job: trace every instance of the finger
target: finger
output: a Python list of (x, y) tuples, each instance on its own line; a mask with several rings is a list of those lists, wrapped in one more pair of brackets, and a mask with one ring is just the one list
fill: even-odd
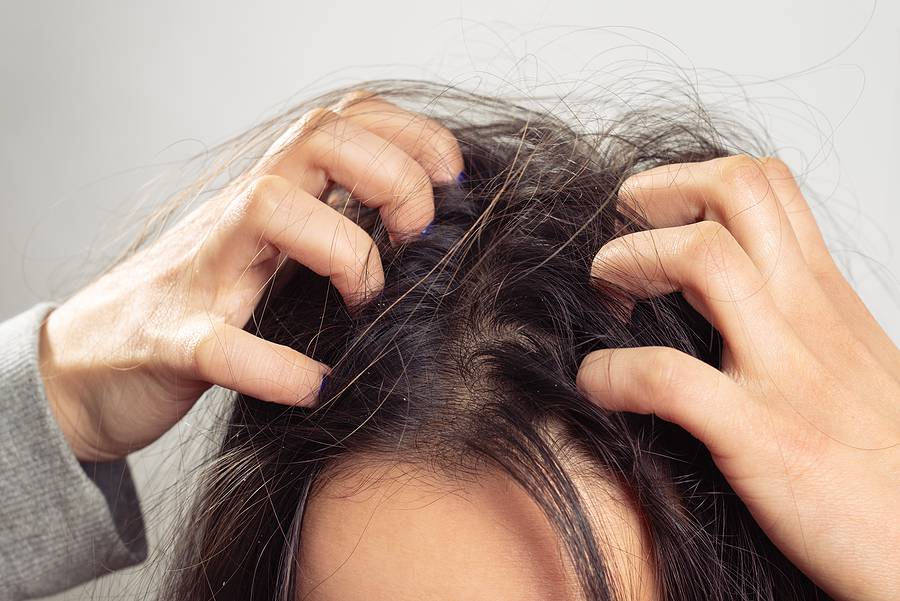
[(669, 347), (606, 349), (590, 353), (581, 363), (576, 380), (577, 387), (586, 397), (605, 409), (655, 415), (682, 427), (707, 446), (716, 458), (727, 458), (756, 446), (760, 406), (728, 376), (701, 361)]
[(441, 183), (449, 183), (457, 180), (464, 167), (462, 155), (456, 138), (449, 129), (436, 121), (421, 114), (405, 110), (366, 91), (357, 91), (342, 100), (335, 111), (384, 139), (400, 147), (424, 168), (434, 182)]
[[(831, 364), (830, 349), (837, 344), (845, 348), (858, 343), (859, 337), (870, 337), (867, 347), (884, 355), (889, 341), (833, 266), (830, 270), (844, 285), (829, 285), (827, 295), (823, 285), (829, 278), (815, 275), (825, 260), (831, 261), (814, 220), (809, 210), (788, 212), (784, 203), (787, 197), (806, 206), (787, 167), (776, 159), (756, 159), (745, 156), (733, 156), (705, 162), (664, 166), (641, 173), (626, 181), (621, 190), (622, 201), (643, 210), (652, 225), (664, 227), (704, 219), (714, 220), (727, 228), (757, 267), (775, 304), (800, 337), (823, 362)], [(849, 322), (865, 323), (867, 327), (847, 326)]]
[(266, 169), (267, 173), (281, 176), (295, 182), (308, 192), (316, 196), (322, 193), (328, 180), (337, 182), (367, 206), (379, 208), (382, 222), (388, 232), (392, 243), (418, 236), (434, 218), (434, 201), (431, 180), (421, 165), (399, 147), (352, 121), (326, 109), (315, 109), (307, 114), (298, 126), (299, 133), (288, 133), (285, 137), (295, 139)]
[(873, 354), (882, 359), (890, 360), (890, 356), (895, 356), (891, 364), (895, 370), (900, 358), (896, 358), (896, 347), (839, 269), (829, 251), (813, 213), (790, 169), (781, 161), (776, 158), (763, 158), (763, 164), (773, 189), (794, 229), (805, 259), (813, 275), (829, 300), (845, 322), (849, 322), (854, 331)]
[[(777, 304), (786, 315), (793, 316), (807, 311), (810, 303), (819, 294), (817, 284), (808, 268), (790, 220), (779, 200), (763, 164), (759, 160), (743, 155), (702, 162), (661, 166), (638, 174), (628, 179), (619, 190), (622, 201), (644, 212), (652, 227), (671, 227), (706, 220), (717, 222), (725, 226), (757, 267)], [(796, 294), (797, 288), (806, 291), (803, 295)]]
[[(226, 216), (226, 222), (232, 222), (231, 231), (225, 233), (224, 243), (234, 258), (231, 262), (244, 268), (250, 256), (258, 262), (281, 252), (320, 275), (328, 277), (349, 306), (359, 304), (383, 288), (384, 274), (379, 254), (372, 237), (357, 224), (320, 200), (281, 177), (269, 175), (258, 179), (227, 210), (236, 217)], [(213, 252), (208, 262), (221, 262), (221, 254)], [(274, 265), (261, 276), (267, 281), (273, 270)]]
[(326, 366), (288, 347), (267, 341), (234, 326), (218, 323), (211, 330), (209, 334), (196, 345), (194, 352), (194, 365), (197, 378), (214, 385), (222, 386), (259, 399), (280, 404), (308, 406), (315, 403), (323, 377), (329, 372)]
[(779, 159), (772, 157), (764, 157), (760, 160), (767, 178), (795, 233), (800, 248), (806, 262), (815, 274), (832, 265), (831, 257), (815, 218), (790, 169)]
[(604, 246), (594, 258), (591, 275), (620, 287), (638, 298), (647, 298), (681, 290), (687, 301), (721, 332), (731, 352), (746, 359), (753, 355), (768, 357), (778, 336), (787, 335), (787, 328), (765, 286), (765, 282), (755, 265), (727, 229), (715, 222), (705, 221), (691, 225), (638, 232), (615, 239)]

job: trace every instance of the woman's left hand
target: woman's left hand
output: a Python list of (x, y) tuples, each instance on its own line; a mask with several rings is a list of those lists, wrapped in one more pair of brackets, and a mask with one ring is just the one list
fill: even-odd
[(634, 348), (597, 351), (586, 356), (577, 375), (580, 390), (607, 409), (657, 415), (685, 428), (708, 447), (718, 467), (772, 541), (818, 585), (838, 599), (883, 601), (900, 596), (900, 353), (835, 266), (807, 204), (789, 170), (779, 160), (736, 156), (700, 163), (664, 166), (634, 176), (624, 183), (619, 199), (642, 210), (656, 229), (624, 236), (604, 245), (595, 258), (591, 275), (619, 285), (642, 298), (678, 291), (721, 332), (725, 345), (721, 371), (671, 348)]

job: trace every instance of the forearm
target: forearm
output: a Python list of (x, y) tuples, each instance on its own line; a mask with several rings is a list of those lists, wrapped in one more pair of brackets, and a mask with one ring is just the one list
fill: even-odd
[(80, 464), (62, 434), (47, 401), (39, 371), (38, 358), (40, 324), (53, 306), (41, 305), (0, 325), (0, 488), (0, 599), (22, 599), (51, 594), (116, 569), (141, 562), (146, 556), (146, 543), (140, 507), (128, 467), (124, 460), (107, 464)]

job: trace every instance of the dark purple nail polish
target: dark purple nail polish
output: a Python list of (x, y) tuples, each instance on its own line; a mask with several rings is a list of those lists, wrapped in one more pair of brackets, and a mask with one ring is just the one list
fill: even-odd
[(433, 230), (433, 222), (432, 222), (421, 231), (421, 237), (425, 237), (429, 235)]
[(321, 397), (324, 390), (328, 382), (328, 375), (323, 375), (319, 390), (318, 396)]
[(455, 180), (458, 185), (462, 185), (463, 184), (467, 181), (467, 177), (465, 171), (461, 171), (457, 176)]

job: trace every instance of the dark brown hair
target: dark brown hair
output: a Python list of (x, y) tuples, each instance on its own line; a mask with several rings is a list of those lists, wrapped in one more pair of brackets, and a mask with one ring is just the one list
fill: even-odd
[[(217, 456), (206, 468), (188, 526), (181, 530), (161, 597), (176, 600), (296, 600), (305, 504), (334, 465), (362, 454), (422, 463), (462, 475), (488, 465), (508, 473), (542, 508), (567, 550), (586, 600), (620, 599), (569, 468), (561, 458), (560, 443), (577, 453), (583, 465), (623, 486), (633, 498), (650, 537), (656, 576), (664, 600), (794, 600), (827, 598), (770, 543), (718, 471), (705, 448), (680, 428), (648, 416), (609, 413), (588, 402), (574, 386), (580, 359), (597, 348), (667, 345), (718, 365), (722, 346), (718, 334), (676, 294), (640, 303), (629, 313), (629, 298), (589, 276), (593, 254), (610, 239), (648, 226), (616, 201), (618, 188), (626, 176), (653, 166), (710, 159), (740, 151), (762, 154), (744, 133), (719, 126), (697, 106), (678, 114), (652, 105), (585, 126), (527, 106), (527, 102), (487, 97), (418, 82), (366, 83), (371, 92), (439, 118), (457, 137), (465, 160), (465, 180), (435, 189), (436, 217), (429, 236), (391, 249), (377, 215), (347, 195), (344, 210), (372, 234), (382, 255), (386, 281), (383, 292), (360, 310), (349, 311), (327, 280), (302, 267), (276, 283), (248, 329), (303, 352), (334, 368), (315, 409), (289, 408), (238, 396)], [(337, 95), (313, 102), (328, 105)]]

